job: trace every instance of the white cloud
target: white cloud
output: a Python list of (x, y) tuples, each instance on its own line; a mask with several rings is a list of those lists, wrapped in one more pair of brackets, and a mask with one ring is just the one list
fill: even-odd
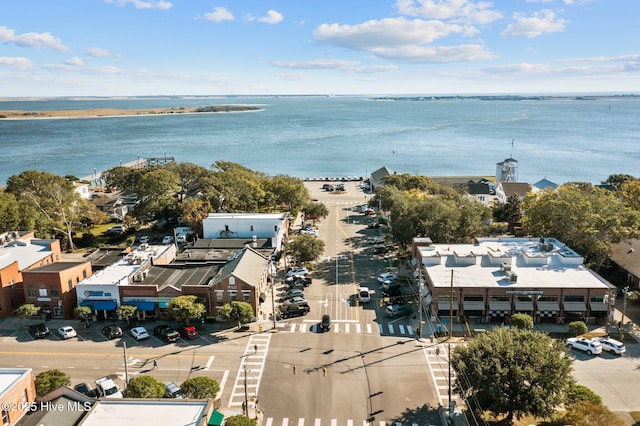
[(71, 66), (78, 67), (82, 67), (84, 66), (84, 62), (79, 58), (78, 57), (74, 57), (65, 61), (65, 64)]
[(172, 3), (161, 0), (103, 0), (108, 3), (116, 4), (118, 6), (126, 6), (127, 4), (131, 4), (137, 9), (154, 9), (167, 10), (172, 7)]
[(390, 49), (382, 48), (372, 50), (378, 57), (390, 60), (413, 63), (439, 63), (462, 62), (485, 60), (494, 59), (496, 56), (481, 45), (473, 44), (466, 45), (444, 46), (420, 46), (416, 45)]
[(223, 7), (216, 7), (213, 11), (204, 15), (205, 19), (210, 21), (217, 22), (230, 21), (234, 19), (233, 15), (230, 11)]
[(19, 70), (24, 70), (31, 69), (33, 66), (31, 62), (28, 58), (22, 57), (0, 57), (0, 66), (2, 66)]
[(503, 17), (499, 11), (491, 9), (492, 3), (481, 1), (475, 2), (468, 0), (396, 0), (396, 7), (399, 13), (405, 15), (428, 18), (443, 20), (449, 20), (471, 22), (482, 24), (490, 23)]
[(360, 63), (355, 61), (328, 59), (316, 59), (318, 60), (300, 61), (272, 61), (271, 64), (279, 68), (302, 69), (340, 69), (344, 70), (351, 69)]
[(427, 21), (419, 19), (409, 20), (402, 18), (386, 18), (381, 20), (372, 20), (356, 25), (322, 24), (314, 32), (314, 37), (319, 43), (329, 44), (351, 49), (368, 51), (382, 47), (403, 46), (429, 43), (449, 35), (465, 31), (465, 27), (453, 24), (448, 24), (438, 21)]
[(53, 36), (49, 33), (27, 33), (16, 35), (14, 30), (6, 27), (7, 26), (0, 26), (0, 44), (7, 43), (12, 43), (19, 46), (34, 48), (49, 48), (64, 52), (70, 49), (62, 43), (60, 39)]
[(91, 56), (96, 57), (108, 57), (112, 56), (111, 52), (109, 50), (97, 47), (91, 47), (87, 49), (86, 53)]
[(296, 82), (303, 81), (301, 82), (311, 81), (310, 77), (302, 73), (285, 73), (283, 74), (277, 74), (278, 77), (286, 81), (291, 81)]
[(556, 17), (552, 10), (546, 9), (527, 17), (520, 14), (514, 15), (516, 22), (508, 26), (501, 34), (504, 37), (519, 37), (534, 38), (546, 34), (564, 31), (565, 25), (568, 21)]
[(274, 10), (270, 10), (267, 12), (267, 16), (256, 19), (260, 22), (262, 22), (270, 24), (276, 24), (282, 21), (283, 19), (283, 15), (278, 12)]

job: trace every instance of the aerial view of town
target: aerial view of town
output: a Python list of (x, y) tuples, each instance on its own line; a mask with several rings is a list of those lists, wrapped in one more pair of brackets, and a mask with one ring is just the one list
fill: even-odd
[[(163, 0), (102, 0), (80, 5), (55, 5), (39, 0), (0, 5), (0, 143), (0, 410), (3, 426), (180, 425), (207, 426), (610, 426), (640, 425), (640, 197), (637, 47), (624, 41), (639, 31), (631, 18), (640, 6), (606, 5), (603, 0), (565, 1), (388, 0), (347, 5), (331, 0), (322, 4), (180, 4)], [(592, 33), (595, 22), (608, 22), (601, 40)]]

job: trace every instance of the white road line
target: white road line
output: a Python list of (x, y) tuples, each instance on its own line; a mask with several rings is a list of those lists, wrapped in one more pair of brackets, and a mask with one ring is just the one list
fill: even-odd
[(298, 426), (304, 426), (305, 420), (304, 418), (299, 418), (298, 421)]
[(215, 356), (210, 356), (208, 361), (206, 365), (205, 366), (204, 370), (208, 370), (213, 362), (215, 358)]
[(268, 418), (265, 424), (265, 426), (272, 426), (273, 420), (273, 418)]
[(360, 323), (356, 323), (356, 333), (359, 334), (363, 331), (361, 329), (361, 325)]
[(372, 328), (371, 324), (367, 323), (366, 325), (366, 329), (367, 333), (372, 334)]
[(320, 426), (321, 424), (321, 419), (317, 418), (316, 417), (314, 424), (314, 426)]
[(350, 325), (351, 324), (348, 323), (344, 324), (345, 329), (345, 333), (349, 333), (350, 331)]
[(305, 333), (307, 330), (307, 324), (303, 324), (305, 323), (301, 324), (300, 325), (300, 331), (301, 333)]

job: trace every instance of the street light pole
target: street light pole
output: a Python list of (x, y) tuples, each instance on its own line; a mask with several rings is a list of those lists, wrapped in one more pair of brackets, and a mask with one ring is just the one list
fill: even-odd
[(629, 287), (625, 287), (622, 291), (623, 291), (623, 303), (622, 318), (619, 325), (620, 335), (620, 340), (623, 341), (623, 331), (624, 321), (626, 310), (627, 294)]
[(246, 358), (245, 358), (243, 363), (244, 371), (244, 398), (243, 411), (244, 415), (248, 417), (248, 401), (247, 380), (247, 375)]
[(277, 326), (276, 321), (275, 298), (275, 286), (277, 275), (277, 269), (275, 264), (272, 260), (271, 265), (271, 278), (272, 276), (271, 285), (271, 291), (272, 309), (273, 329), (275, 330)]

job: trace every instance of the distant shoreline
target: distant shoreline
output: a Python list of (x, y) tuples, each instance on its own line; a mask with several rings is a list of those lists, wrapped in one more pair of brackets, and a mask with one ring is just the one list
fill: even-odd
[(261, 111), (259, 107), (243, 105), (214, 105), (216, 106), (194, 107), (180, 107), (164, 108), (142, 109), (119, 109), (111, 108), (71, 110), (36, 111), (14, 110), (0, 110), (0, 120), (21, 120), (44, 119), (69, 119), (111, 117), (138, 116), (184, 114), (207, 113), (225, 113), (238, 112)]

